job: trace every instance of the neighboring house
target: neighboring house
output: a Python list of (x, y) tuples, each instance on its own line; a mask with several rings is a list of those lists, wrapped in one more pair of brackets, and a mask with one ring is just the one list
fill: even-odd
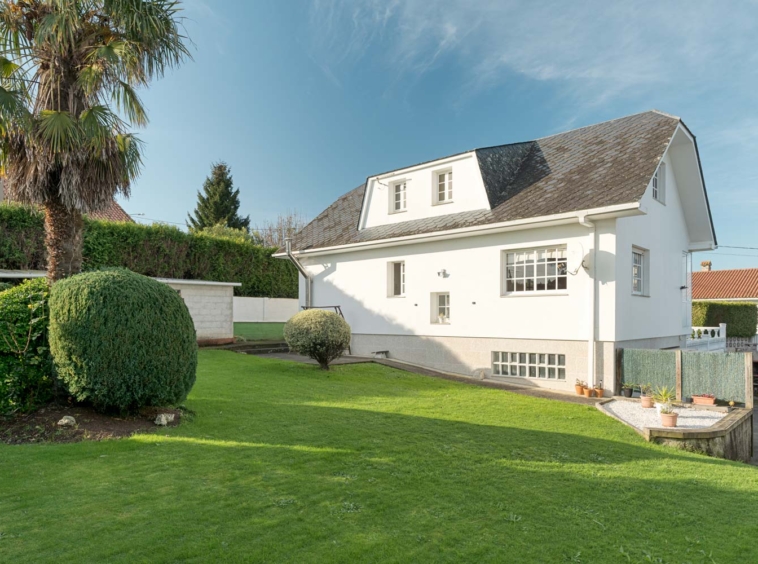
[[(115, 200), (106, 209), (87, 214), (91, 219), (118, 222), (135, 222), (123, 209)], [(4, 190), (2, 182), (0, 180), (0, 202), (4, 201)]]
[(758, 305), (758, 268), (754, 268), (723, 270), (711, 270), (713, 264), (709, 261), (702, 261), (701, 266), (701, 272), (693, 272), (693, 301), (729, 301), (752, 302)]
[[(305, 307), (339, 306), (352, 329), (352, 352), (362, 356), (386, 350), (391, 358), (459, 374), (485, 374), (487, 378), (569, 390), (577, 377), (613, 390), (616, 347), (658, 348), (679, 347), (691, 331), (690, 253), (717, 247), (695, 138), (680, 119), (654, 110), (532, 141), (473, 150), (368, 177), (365, 183), (337, 200), (292, 239), (292, 260), (301, 267), (300, 302)], [(275, 255), (287, 259), (285, 249)]]

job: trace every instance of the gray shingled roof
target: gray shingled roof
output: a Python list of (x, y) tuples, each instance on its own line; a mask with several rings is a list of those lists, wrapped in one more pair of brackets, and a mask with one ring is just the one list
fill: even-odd
[(475, 150), (491, 209), (463, 212), (357, 230), (365, 191), (365, 184), (343, 195), (297, 234), (293, 241), (293, 250), (304, 250), (343, 245), (542, 216), (636, 202), (640, 200), (680, 120), (656, 111), (649, 111), (528, 142), (503, 145)]

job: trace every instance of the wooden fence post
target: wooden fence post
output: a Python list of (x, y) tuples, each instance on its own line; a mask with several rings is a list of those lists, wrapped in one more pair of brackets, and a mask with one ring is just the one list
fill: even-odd
[(614, 384), (613, 395), (621, 395), (621, 385), (623, 381), (623, 348), (616, 349), (616, 366)]
[(682, 349), (675, 350), (676, 368), (676, 401), (682, 401)]
[(753, 376), (753, 359), (752, 352), (745, 352), (745, 358), (745, 406), (749, 409), (753, 409), (754, 405)]

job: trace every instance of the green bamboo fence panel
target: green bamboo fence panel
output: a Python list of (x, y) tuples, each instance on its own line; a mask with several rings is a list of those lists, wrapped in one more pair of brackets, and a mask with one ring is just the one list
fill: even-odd
[(676, 387), (676, 355), (674, 351), (643, 349), (623, 349), (623, 383), (636, 384), (651, 384), (654, 388), (665, 386), (672, 388)]
[(745, 353), (732, 353), (682, 352), (682, 395), (684, 399), (696, 394), (712, 393), (720, 400), (744, 403), (746, 390), (745, 373)]

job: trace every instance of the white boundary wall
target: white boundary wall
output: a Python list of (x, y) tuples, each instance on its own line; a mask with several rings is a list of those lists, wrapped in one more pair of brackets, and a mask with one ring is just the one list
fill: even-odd
[(298, 299), (262, 298), (240, 297), (234, 297), (233, 312), (234, 322), (286, 322), (299, 311)]

